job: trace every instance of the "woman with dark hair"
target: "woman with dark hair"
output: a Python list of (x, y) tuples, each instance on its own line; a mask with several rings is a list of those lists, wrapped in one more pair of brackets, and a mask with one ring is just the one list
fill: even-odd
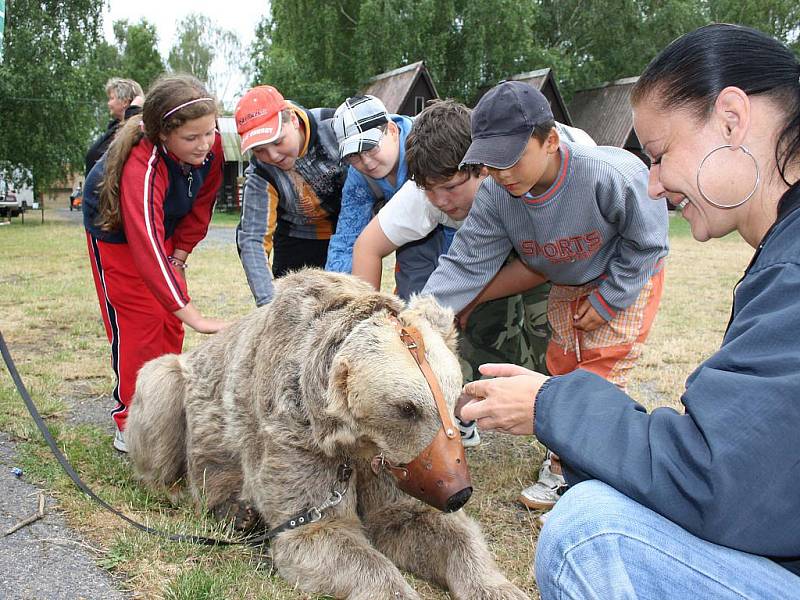
[(145, 362), (167, 353), (180, 353), (186, 324), (201, 333), (213, 333), (227, 325), (224, 321), (204, 317), (193, 304), (188, 295), (184, 273), (189, 255), (197, 243), (205, 237), (222, 176), (223, 157), (220, 134), (216, 130), (217, 104), (197, 79), (188, 75), (164, 76), (153, 84), (144, 102), (141, 115), (128, 119), (101, 160), (93, 167), (86, 181), (84, 203), (84, 222), (94, 278), (102, 315), (112, 351), (112, 366), (118, 381), (113, 393), (118, 406), (111, 412), (117, 426), (114, 448), (127, 452), (123, 433), (138, 371)]
[(800, 598), (800, 209), (800, 64), (790, 49), (756, 30), (730, 25), (709, 25), (679, 38), (648, 65), (632, 94), (635, 130), (651, 160), (649, 194), (681, 207), (695, 239), (704, 241), (737, 231), (756, 251), (735, 292), (731, 318), (720, 349), (689, 376), (681, 398), (685, 412), (660, 407), (649, 414), (616, 386), (585, 370), (551, 378), (511, 365), (484, 365), (481, 372), (496, 378), (472, 382), (464, 390), (475, 399), (462, 408), (462, 418), (478, 420), (479, 428), (534, 435), (560, 456), (570, 487), (546, 520), (536, 550), (536, 575), (542, 598)]

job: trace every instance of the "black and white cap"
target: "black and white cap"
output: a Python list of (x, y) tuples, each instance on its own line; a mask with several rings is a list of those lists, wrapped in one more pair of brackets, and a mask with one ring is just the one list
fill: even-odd
[(371, 95), (352, 96), (338, 107), (335, 113), (332, 125), (339, 145), (340, 158), (344, 158), (349, 155), (363, 152), (372, 149), (378, 145), (383, 134), (380, 127), (389, 122), (389, 116), (385, 106), (381, 100)]

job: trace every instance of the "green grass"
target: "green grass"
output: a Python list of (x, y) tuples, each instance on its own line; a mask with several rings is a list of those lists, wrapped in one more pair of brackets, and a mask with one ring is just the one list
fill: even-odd
[(691, 230), (687, 221), (680, 216), (680, 211), (676, 210), (677, 211), (670, 211), (670, 220), (669, 225), (670, 237), (673, 241), (677, 238), (691, 238)]
[(212, 225), (226, 227), (236, 227), (238, 224), (240, 219), (240, 215), (239, 211), (231, 212), (214, 211), (212, 218)]
[[(173, 501), (140, 485), (132, 476), (127, 460), (112, 450), (109, 396), (113, 387), (106, 340), (89, 267), (84, 234), (80, 224), (48, 220), (43, 224), (31, 218), (0, 227), (0, 327), (27, 385), (57, 441), (91, 488), (129, 516), (155, 527), (174, 532), (222, 535), (228, 533), (185, 501)], [(309, 598), (282, 581), (264, 558), (245, 548), (217, 549), (172, 543), (135, 531), (84, 497), (61, 471), (32, 422), (7, 375), (0, 375), (0, 429), (17, 442), (18, 461), (28, 479), (39, 483), (57, 498), (71, 525), (104, 551), (98, 563), (126, 580), (125, 585), (142, 597), (181, 598), (266, 598), (296, 600)], [(678, 216), (670, 218), (672, 251), (667, 260), (664, 298), (644, 354), (633, 374), (629, 391), (649, 407), (665, 405), (676, 407), (687, 375), (719, 345), (728, 317), (732, 289), (753, 251), (735, 236), (703, 244), (694, 243), (685, 222)], [(499, 566), (509, 577), (535, 597), (536, 589), (529, 572), (539, 528), (536, 515), (514, 504), (519, 490), (532, 482), (541, 459), (541, 448), (528, 438), (486, 434), (482, 445), (468, 454), (476, 494), (465, 510), (479, 521)], [(234, 248), (214, 246), (196, 250), (188, 276), (193, 300), (204, 314), (233, 319), (251, 310), (253, 304)], [(412, 581), (425, 600), (444, 599), (447, 595), (424, 582)], [(93, 406), (100, 419), (90, 423), (76, 422), (75, 416)], [(239, 216), (215, 213), (214, 224), (234, 225)], [(205, 337), (188, 331), (185, 346), (190, 349)]]

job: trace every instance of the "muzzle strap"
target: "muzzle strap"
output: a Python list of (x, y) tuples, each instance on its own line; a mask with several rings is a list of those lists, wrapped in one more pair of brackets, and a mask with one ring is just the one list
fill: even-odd
[(395, 315), (390, 315), (390, 319), (398, 331), (400, 337), (417, 364), (433, 395), (439, 416), (442, 424), (431, 443), (415, 458), (407, 464), (393, 464), (381, 454), (373, 458), (371, 467), (376, 474), (384, 468), (393, 475), (399, 488), (410, 495), (445, 512), (452, 512), (460, 509), (471, 496), (472, 487), (459, 432), (455, 428), (438, 381), (425, 356), (425, 347), (421, 333), (414, 327), (403, 325)]
[(417, 329), (411, 326), (404, 325), (394, 316), (389, 316), (392, 322), (398, 330), (401, 339), (404, 343), (414, 359), (432, 391), (437, 408), (445, 433), (449, 439), (454, 439), (457, 433), (437, 379), (426, 358), (423, 337)]

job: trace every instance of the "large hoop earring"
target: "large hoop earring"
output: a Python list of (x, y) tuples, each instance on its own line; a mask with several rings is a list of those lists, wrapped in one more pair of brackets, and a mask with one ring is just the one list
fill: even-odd
[(755, 193), (760, 182), (760, 171), (758, 163), (756, 159), (747, 147), (743, 145), (738, 146), (741, 151), (752, 159), (756, 170), (756, 178), (754, 186), (750, 193), (742, 200), (734, 204), (721, 204), (710, 199), (703, 190), (700, 181), (700, 175), (703, 166), (710, 156), (719, 150), (727, 148), (732, 148), (732, 144), (725, 144), (716, 147), (709, 151), (703, 159), (697, 169), (696, 181), (698, 190), (703, 199), (715, 207), (722, 209), (731, 209), (740, 206), (749, 200)]

